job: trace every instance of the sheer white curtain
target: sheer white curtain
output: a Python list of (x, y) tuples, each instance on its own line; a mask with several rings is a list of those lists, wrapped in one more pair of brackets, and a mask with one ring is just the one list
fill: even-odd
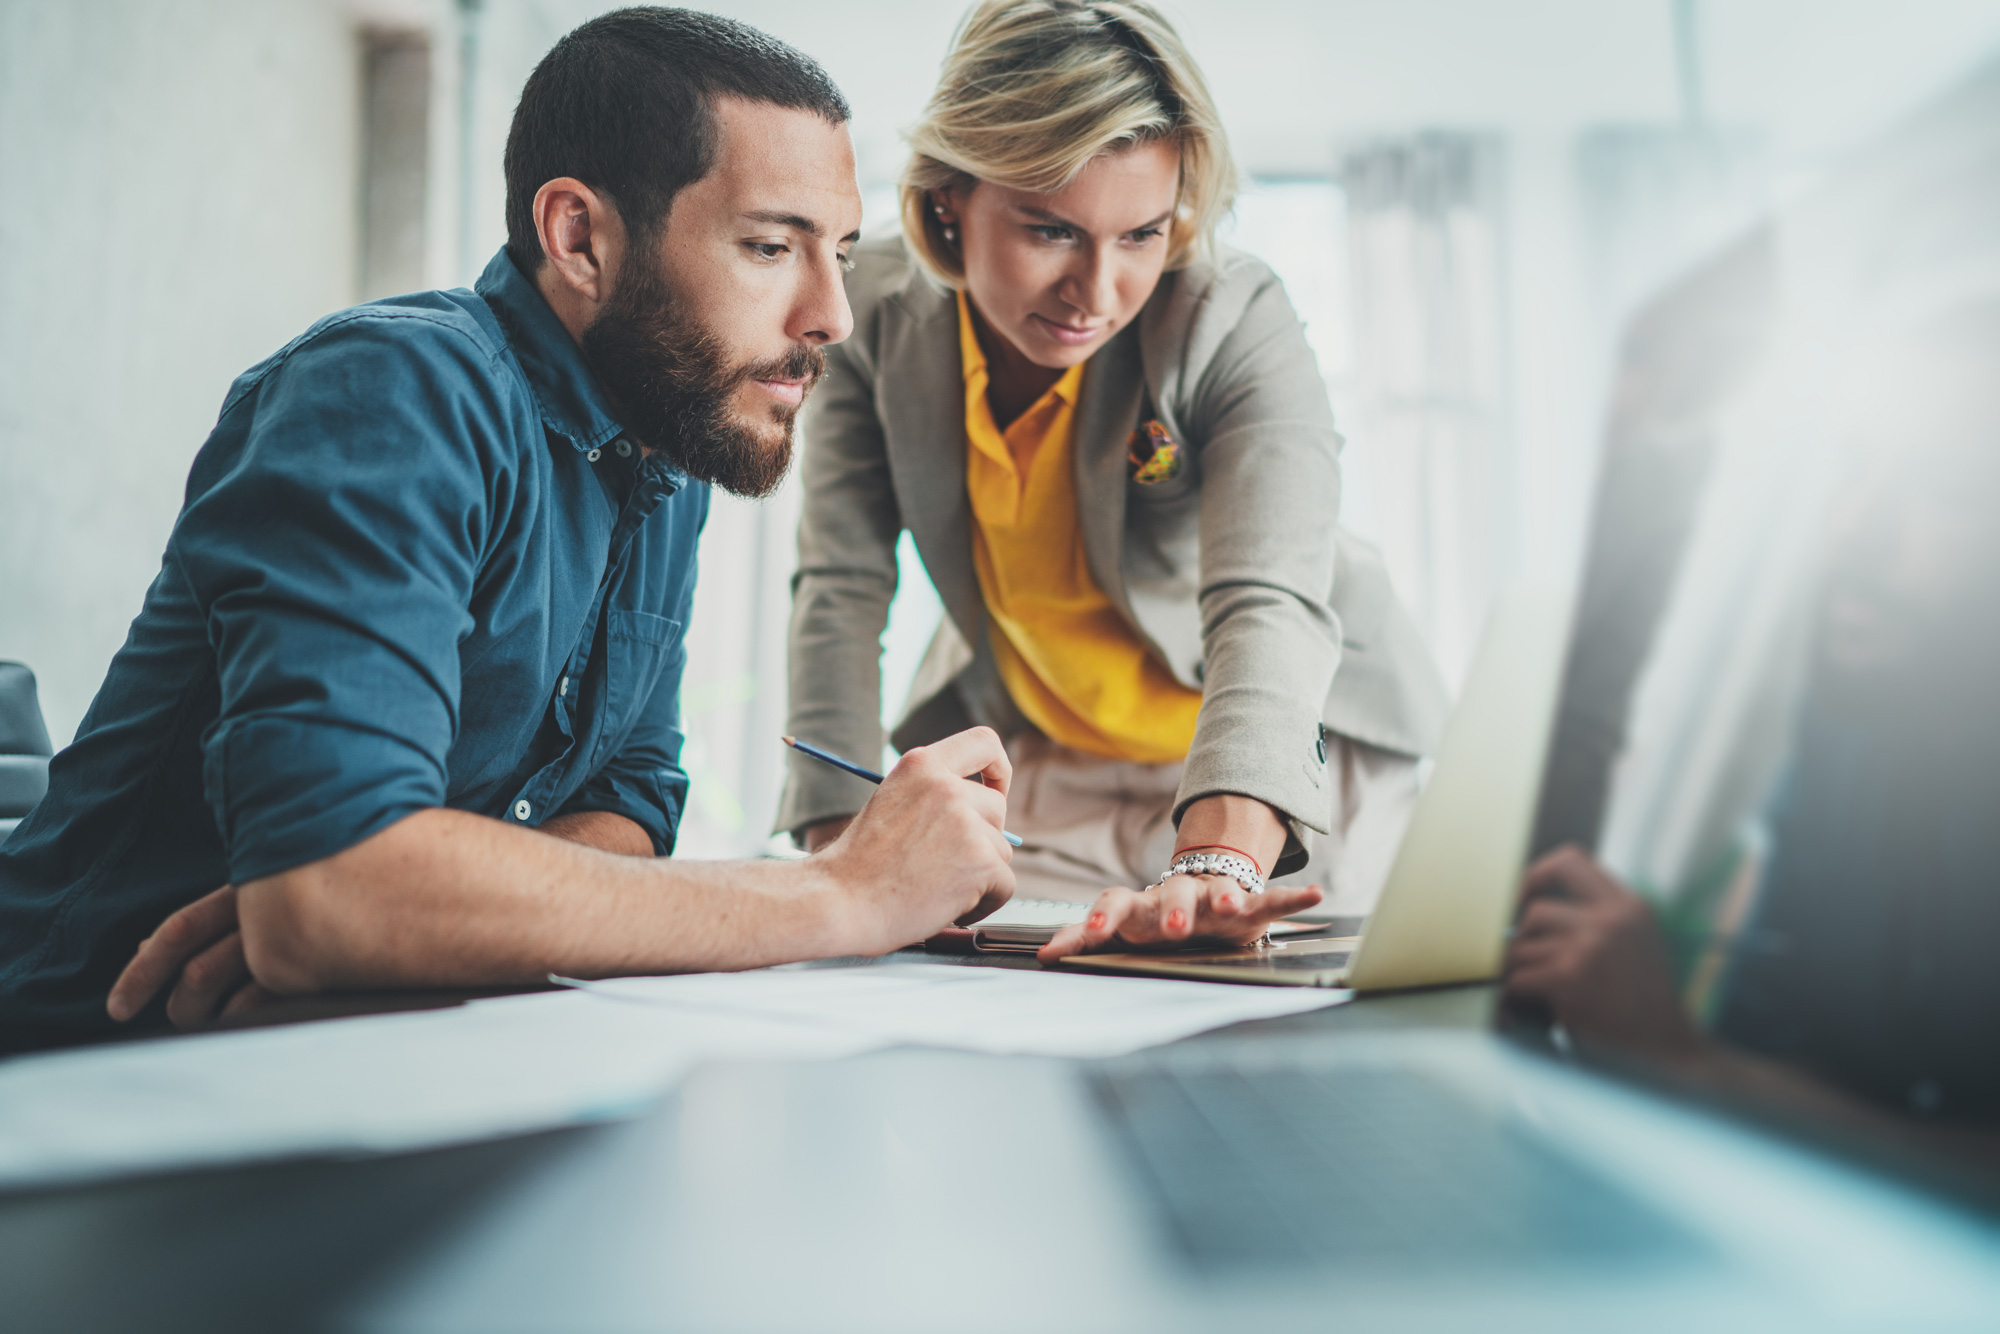
[(1366, 461), (1375, 512), (1372, 535), (1381, 543), (1395, 583), (1426, 633), (1450, 682), (1460, 682), (1508, 559), (1512, 479), (1508, 418), (1503, 266), (1502, 153), (1498, 139), (1483, 135), (1433, 132), (1363, 144), (1346, 153), (1339, 176), (1345, 193), (1353, 381), (1346, 431)]
[(688, 656), (682, 692), (683, 763), (691, 782), (676, 853), (692, 857), (753, 856), (770, 848), (769, 827), (776, 806), (784, 716), (786, 626), (789, 615), (788, 577), (794, 566), (799, 493), (796, 476), (766, 501), (744, 501), (717, 491), (699, 551), (699, 577), (691, 623), (685, 640)]

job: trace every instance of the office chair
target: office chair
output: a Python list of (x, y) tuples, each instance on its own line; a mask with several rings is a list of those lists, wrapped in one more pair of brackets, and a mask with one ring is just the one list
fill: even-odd
[(41, 713), (33, 672), (22, 663), (0, 661), (0, 841), (6, 838), (46, 792), (52, 745)]

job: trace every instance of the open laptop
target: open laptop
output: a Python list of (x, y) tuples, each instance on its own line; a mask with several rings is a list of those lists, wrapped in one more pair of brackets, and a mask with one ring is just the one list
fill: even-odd
[(1086, 970), (1242, 983), (1379, 990), (1484, 980), (1496, 975), (1538, 793), (1567, 641), (1570, 598), (1557, 589), (1522, 586), (1503, 594), (1490, 616), (1481, 645), (1377, 905), (1359, 937), (1287, 941), (1275, 933), (1271, 945), (1203, 953), (1177, 950), (1068, 956), (1062, 964)]

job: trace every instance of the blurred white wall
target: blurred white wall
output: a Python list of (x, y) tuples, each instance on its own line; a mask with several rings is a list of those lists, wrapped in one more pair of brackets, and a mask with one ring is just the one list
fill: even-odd
[[(73, 732), (153, 573), (191, 460), (231, 378), (324, 314), (356, 299), (358, 277), (361, 28), (418, 27), (430, 35), (432, 84), (424, 280), (441, 285), (468, 281), (504, 237), (500, 156), (514, 101), (531, 66), (564, 30), (610, 5), (587, 0), (0, 0), (0, 175), (11, 195), (0, 215), (0, 654), (35, 666), (58, 742)], [(1587, 493), (1606, 346), (1598, 225), (1579, 188), (1578, 141), (1596, 126), (1670, 127), (1682, 120), (1671, 0), (1187, 0), (1166, 4), (1202, 60), (1246, 169), (1259, 176), (1330, 179), (1346, 146), (1435, 127), (1499, 135), (1505, 151), (1503, 263), (1508, 471), (1492, 495), (1507, 568), (1560, 568), (1572, 555)], [(2000, 0), (1698, 0), (1696, 57), (1709, 120), (1755, 139), (1777, 190), (1863, 139), (1970, 67), (2000, 43)], [(703, 588), (690, 636), (690, 764), (697, 777), (687, 850), (710, 853), (758, 847), (771, 805), (794, 494), (758, 505), (721, 501), (703, 549)], [(875, 231), (902, 154), (899, 133), (919, 112), (961, 7), (950, 0), (718, 0), (713, 4), (818, 56), (853, 99), (860, 168)]]
[(356, 50), (347, 15), (326, 5), (244, 0), (8, 0), (0, 6), (0, 175), (10, 198), (0, 213), (0, 655), (27, 660), (39, 674), (51, 732), (61, 743), (75, 729), (157, 566), (188, 469), (232, 378), (323, 314), (352, 300), (355, 259)]

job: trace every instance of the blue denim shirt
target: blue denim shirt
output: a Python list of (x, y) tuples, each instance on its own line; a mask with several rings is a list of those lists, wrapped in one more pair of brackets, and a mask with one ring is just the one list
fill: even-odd
[(685, 795), (677, 700), (708, 489), (627, 440), (570, 336), (503, 250), (471, 290), (422, 292), (332, 314), (236, 381), (195, 463), (161, 569), (74, 742), (53, 760), (49, 793), (0, 850), (0, 1023), (104, 1027), (103, 998), (140, 941), (173, 911), (225, 883), (242, 883), (330, 856), (423, 808), (452, 807), (534, 827), (557, 813), (611, 811), (639, 823), (660, 855), (670, 852)]

